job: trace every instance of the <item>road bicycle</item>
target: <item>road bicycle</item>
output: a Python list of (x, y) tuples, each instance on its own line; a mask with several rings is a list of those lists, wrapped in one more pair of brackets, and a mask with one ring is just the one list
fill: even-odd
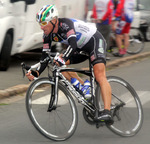
[[(144, 35), (140, 32), (141, 31), (137, 28), (132, 27), (130, 30), (129, 37), (129, 46), (127, 50), (127, 53), (130, 54), (137, 54), (141, 52), (144, 48), (145, 44)], [(115, 50), (115, 47), (117, 47), (116, 44), (116, 38), (114, 33), (112, 32), (111, 31), (110, 38), (110, 49)]]
[[(29, 87), (26, 94), (26, 107), (28, 115), (31, 121), (34, 126), (41, 134), (50, 139), (56, 141), (63, 141), (71, 137), (74, 133), (77, 127), (78, 121), (78, 117), (77, 102), (83, 105), (83, 116), (86, 122), (91, 125), (95, 125), (97, 129), (105, 126), (113, 132), (118, 135), (124, 137), (128, 137), (133, 136), (141, 129), (143, 121), (143, 111), (141, 103), (139, 98), (136, 92), (130, 84), (126, 81), (121, 78), (114, 76), (108, 76), (107, 79), (111, 86), (112, 90), (112, 95), (111, 112), (113, 117), (114, 123), (112, 124), (106, 122), (102, 122), (97, 120), (98, 114), (104, 110), (104, 105), (102, 100), (100, 96), (100, 89), (99, 85), (96, 81), (94, 75), (92, 66), (90, 64), (89, 70), (83, 70), (65, 67), (59, 67), (53, 63), (53, 59), (50, 53), (49, 56), (46, 60), (49, 61), (48, 71), (48, 77), (39, 78), (33, 81)], [(90, 100), (86, 100), (82, 92), (74, 87), (63, 75), (61, 72), (68, 72), (68, 71), (80, 73), (89, 77), (91, 85), (91, 95), (92, 95)], [(30, 67), (22, 63), (23, 70), (30, 70), (37, 67), (40, 63), (37, 64)]]

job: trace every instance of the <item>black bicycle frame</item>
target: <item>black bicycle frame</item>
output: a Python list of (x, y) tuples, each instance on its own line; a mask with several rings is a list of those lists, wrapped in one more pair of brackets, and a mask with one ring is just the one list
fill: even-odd
[[(80, 93), (78, 97), (77, 95), (77, 99), (87, 108), (94, 112), (98, 113), (100, 107), (98, 101), (99, 101), (99, 97), (95, 95), (95, 91), (94, 87), (95, 79), (93, 71), (93, 67), (92, 67), (89, 62), (90, 68), (89, 70), (83, 70), (72, 68), (65, 68), (61, 67), (57, 68), (54, 68), (53, 74), (55, 86), (54, 84), (52, 87), (51, 97), (50, 101), (48, 111), (55, 110), (57, 106), (58, 94), (58, 85), (59, 79), (61, 79), (60, 75), (62, 71), (63, 72), (76, 72), (86, 75), (90, 77), (91, 88), (91, 92), (93, 100), (93, 104), (95, 105), (89, 105), (89, 103), (85, 100), (81, 98)], [(66, 80), (64, 83), (68, 86), (70, 85), (68, 84)], [(63, 80), (64, 79), (66, 78), (62, 75), (61, 74)]]

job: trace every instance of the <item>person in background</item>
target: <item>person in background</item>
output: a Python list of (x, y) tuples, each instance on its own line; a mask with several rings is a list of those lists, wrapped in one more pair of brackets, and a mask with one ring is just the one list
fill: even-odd
[(132, 21), (133, 21), (133, 15), (134, 15), (133, 13), (135, 0), (118, 0), (118, 2), (114, 16), (112, 20), (113, 20), (112, 25), (112, 30), (115, 31), (116, 35), (116, 40), (117, 46), (119, 50), (118, 52), (113, 54), (113, 55), (117, 57), (121, 57), (125, 55), (128, 47), (129, 45), (129, 33)]
[[(92, 16), (91, 16), (94, 20), (92, 21), (96, 23), (97, 28), (101, 34), (102, 34), (106, 41), (107, 45), (107, 50), (109, 50), (110, 33), (111, 31), (111, 25), (113, 10), (113, 1), (111, 0), (95, 0), (94, 3), (92, 12)], [(108, 60), (111, 58), (107, 57), (105, 58)]]
[(85, 3), (85, 10), (84, 21), (86, 21), (88, 12), (88, 0), (86, 0)]

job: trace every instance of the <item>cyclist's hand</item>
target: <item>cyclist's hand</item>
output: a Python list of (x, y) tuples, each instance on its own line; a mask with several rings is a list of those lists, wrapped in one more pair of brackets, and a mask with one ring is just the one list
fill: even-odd
[(38, 71), (31, 71), (33, 70), (30, 71), (26, 74), (27, 78), (31, 81), (38, 77), (39, 75)]
[(61, 56), (57, 55), (56, 55), (54, 59), (54, 64), (55, 62), (58, 66), (62, 66), (65, 65), (65, 62)]

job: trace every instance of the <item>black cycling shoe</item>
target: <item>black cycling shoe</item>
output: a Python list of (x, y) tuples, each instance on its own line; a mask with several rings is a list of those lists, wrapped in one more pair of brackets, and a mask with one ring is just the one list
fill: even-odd
[(98, 119), (99, 121), (104, 122), (107, 124), (112, 125), (114, 123), (113, 119), (111, 115), (111, 111), (105, 109), (99, 114)]

